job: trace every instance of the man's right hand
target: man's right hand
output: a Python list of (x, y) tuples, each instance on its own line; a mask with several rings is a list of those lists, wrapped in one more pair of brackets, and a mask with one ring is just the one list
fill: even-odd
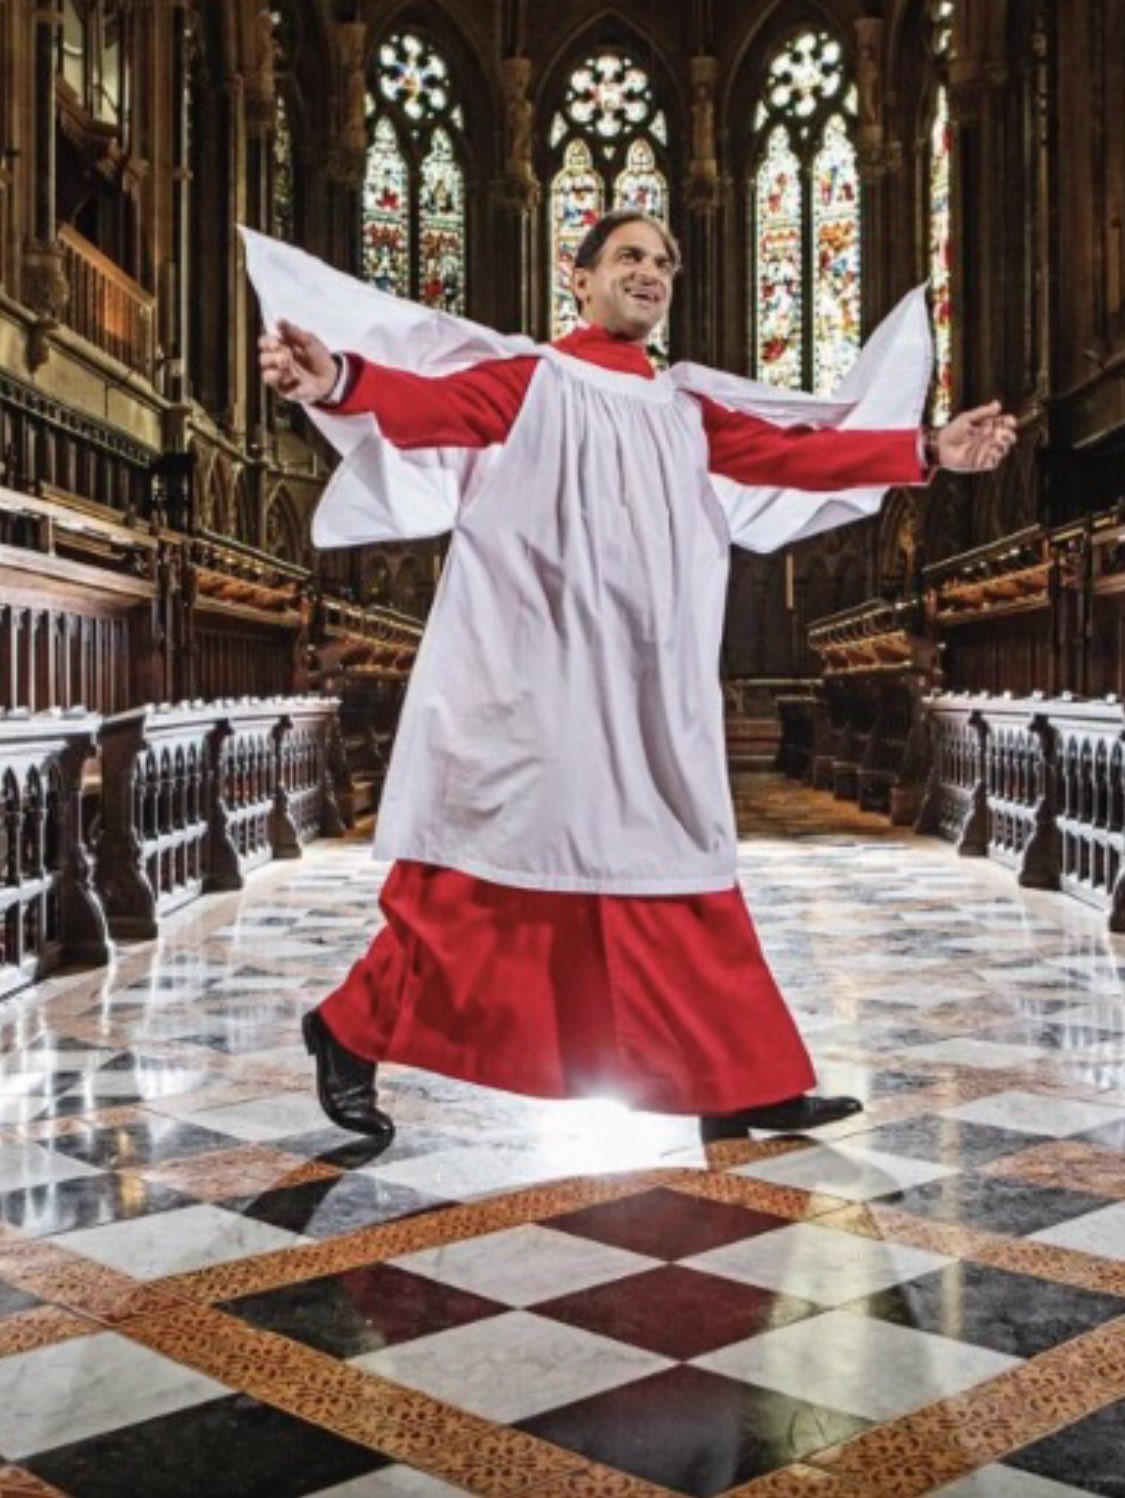
[(314, 335), (298, 328), (285, 320), (279, 320), (276, 334), (263, 334), (259, 339), (259, 360), (263, 380), (285, 398), (304, 403), (313, 403), (325, 400), (335, 387), (339, 372), (337, 361), (323, 342)]

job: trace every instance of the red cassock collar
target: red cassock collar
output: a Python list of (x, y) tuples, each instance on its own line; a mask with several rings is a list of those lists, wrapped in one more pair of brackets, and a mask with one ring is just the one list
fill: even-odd
[(642, 344), (616, 336), (597, 326), (584, 326), (576, 329), (554, 343), (554, 347), (564, 353), (619, 372), (654, 378), (654, 370)]

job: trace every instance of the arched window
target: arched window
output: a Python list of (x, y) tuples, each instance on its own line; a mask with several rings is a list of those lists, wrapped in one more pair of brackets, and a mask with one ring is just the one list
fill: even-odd
[(138, 195), (131, 165), (133, 90), (134, 9), (124, 0), (63, 0), (57, 37), (55, 102), (57, 107), (55, 195), (57, 221), (73, 229), (133, 277), (142, 275), (136, 226)]
[[(607, 50), (587, 56), (568, 76), (562, 102), (552, 121), (549, 138), (556, 165), (549, 194), (550, 324), (553, 339), (566, 335), (577, 323), (578, 313), (571, 290), (574, 255), (585, 233), (607, 208), (634, 207), (668, 223), (668, 179), (663, 165), (667, 141), (667, 118), (658, 104), (647, 72), (623, 52)], [(663, 322), (650, 338), (649, 351), (660, 363), (668, 358), (668, 325)]]
[(456, 313), (464, 313), (466, 289), (466, 196), (462, 151), (465, 121), (444, 58), (428, 42), (410, 32), (392, 34), (377, 50), (368, 97), (368, 159), (363, 194), (362, 271), (378, 288)]
[(273, 173), (271, 199), (271, 230), (275, 237), (288, 241), (294, 240), (294, 143), (288, 107), (284, 93), (279, 91), (276, 98), (275, 126), (272, 145), (273, 157)]
[(119, 128), (123, 125), (128, 102), (129, 73), (127, 40), (125, 36), (127, 8), (117, 0), (64, 0), (59, 40), (60, 53), (58, 70), (71, 99), (90, 119)]
[(853, 135), (858, 96), (847, 76), (841, 44), (827, 33), (808, 30), (783, 43), (768, 64), (764, 95), (755, 113), (748, 190), (750, 262), (750, 364), (755, 377), (788, 388), (809, 388), (824, 394), (835, 388), (859, 352), (861, 331), (860, 184)]
[(269, 10), (268, 44), (272, 47), (275, 84), (274, 95), (274, 128), (271, 141), (271, 158), (269, 170), (269, 210), (270, 232), (276, 237), (291, 242), (295, 239), (297, 227), (295, 149), (294, 127), (298, 120), (296, 92), (293, 64), (299, 48), (299, 30), (291, 0), (281, 0)]
[[(952, 193), (952, 131), (947, 90), (944, 82), (939, 82), (934, 94), (927, 135), (928, 259), (935, 351), (935, 379), (931, 405), (931, 418), (937, 425), (947, 421), (952, 413), (953, 382)], [(950, 51), (953, 0), (933, 0), (931, 8), (933, 51), (936, 65), (941, 68)]]

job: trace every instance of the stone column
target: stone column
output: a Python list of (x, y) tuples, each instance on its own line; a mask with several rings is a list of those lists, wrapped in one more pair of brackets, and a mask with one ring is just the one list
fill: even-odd
[(492, 183), (493, 222), (490, 227), (493, 246), (492, 264), (515, 264), (517, 275), (508, 282), (498, 281), (492, 286), (491, 309), (482, 306), (481, 310), (499, 325), (532, 333), (536, 331), (543, 316), (537, 223), (537, 212), (541, 199), (541, 189), (535, 172), (533, 154), (533, 107), (528, 96), (532, 70), (531, 59), (518, 54), (501, 59), (501, 81), (505, 104), (505, 147), (503, 175)]
[(717, 57), (699, 53), (689, 59), (691, 90), (691, 154), (687, 185), (688, 331), (688, 352), (693, 359), (713, 365), (722, 357), (719, 347), (720, 314), (719, 217), (724, 193), (719, 171), (714, 115), (714, 103), (718, 69)]
[(20, 292), (22, 300), (37, 316), (28, 330), (26, 357), (29, 368), (35, 371), (48, 357), (47, 333), (57, 324), (70, 298), (61, 248), (56, 240), (56, 159), (55, 84), (57, 33), (62, 21), (58, 0), (45, 0), (35, 12), (33, 49), (34, 121), (32, 234), (24, 245)]
[(362, 188), (366, 172), (368, 146), (366, 112), (366, 69), (367, 26), (362, 21), (334, 24), (337, 64), (331, 112), (331, 137), (326, 157), (325, 174), (343, 211), (332, 212), (329, 204), (330, 227), (326, 242), (317, 248), (335, 263), (353, 272), (358, 271), (358, 251)]
[(1025, 344), (1027, 351), (1025, 385), (1030, 405), (1037, 415), (1045, 411), (1051, 380), (1051, 267), (1054, 259), (1051, 224), (1052, 173), (1051, 168), (1051, 105), (1049, 13), (1045, 0), (1037, 0), (1029, 60), (1032, 157), (1027, 242), (1030, 250), (1029, 283), (1026, 303), (1028, 314)]
[(856, 19), (858, 116), (856, 132), (857, 162), (863, 193), (861, 260), (863, 268), (863, 322), (865, 335), (880, 320), (893, 300), (894, 268), (890, 262), (898, 239), (890, 222), (886, 179), (894, 167), (901, 169), (901, 146), (889, 143), (885, 130), (886, 100), (883, 62), (884, 42), (884, 21), (877, 16)]
[[(245, 62), (246, 158), (247, 222), (267, 234), (272, 228), (271, 200), (273, 181), (272, 148), (277, 112), (276, 47), (273, 18), (268, 0), (255, 0)], [(260, 451), (266, 443), (266, 394), (258, 373), (256, 349), (257, 309), (256, 300), (247, 284), (244, 291), (250, 335), (247, 342), (247, 387), (245, 427), (247, 442), (254, 451)]]

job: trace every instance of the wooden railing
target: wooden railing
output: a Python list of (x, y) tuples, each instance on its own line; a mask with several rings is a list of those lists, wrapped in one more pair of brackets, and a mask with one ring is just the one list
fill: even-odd
[(1125, 931), (1125, 710), (1118, 701), (1086, 702), (1038, 697), (1019, 699), (968, 695), (930, 699), (925, 706), (931, 734), (932, 764), (917, 830), (951, 838), (965, 854), (986, 854), (1014, 868), (1022, 886), (1062, 890), (1107, 912), (1110, 930)]
[(154, 319), (155, 297), (146, 291), (72, 227), (65, 225), (58, 230), (69, 288), (69, 299), (65, 315), (67, 324), (87, 341), (135, 371), (151, 378), (154, 366)]
[(46, 975), (64, 961), (98, 965), (108, 961), (109, 949), (105, 918), (91, 887), (89, 865), (81, 839), (79, 804), (82, 764), (93, 752), (98, 719), (85, 713), (36, 715), (18, 711), (0, 715), (0, 998)]
[(1111, 931), (1125, 931), (1125, 709), (1118, 701), (1081, 703), (1069, 702), (1051, 703), (1050, 720), (1055, 734), (1056, 816), (1060, 885), (1067, 893), (1108, 911)]
[(102, 725), (103, 787), (101, 826), (95, 852), (95, 881), (114, 937), (151, 938), (157, 934), (160, 918), (203, 893), (241, 888), (249, 871), (274, 857), (299, 857), (302, 843), (317, 835), (337, 835), (342, 829), (331, 749), (339, 707), (335, 699), (281, 699), (141, 708), (108, 720)]
[(917, 824), (918, 831), (940, 836), (954, 843), (960, 853), (967, 856), (983, 856), (987, 850), (987, 813), (984, 768), (986, 732), (977, 699), (967, 698), (938, 698), (925, 703), (930, 745), (930, 769)]

